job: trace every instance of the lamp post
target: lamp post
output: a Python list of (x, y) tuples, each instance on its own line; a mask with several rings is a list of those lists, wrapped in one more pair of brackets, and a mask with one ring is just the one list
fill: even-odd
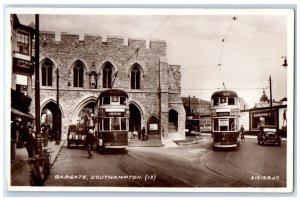
[(35, 35), (35, 110), (36, 130), (36, 136), (37, 146), (35, 151), (37, 155), (42, 153), (42, 139), (40, 125), (40, 92), (39, 73), (39, 14), (36, 14), (35, 17), (36, 26)]
[(59, 145), (60, 145), (60, 115), (59, 110), (60, 112), (59, 105), (59, 69), (57, 68), (56, 72), (57, 76), (56, 74), (57, 78), (57, 84), (56, 82), (57, 88), (57, 97), (56, 95), (57, 101), (56, 100), (57, 104), (57, 125), (56, 129), (57, 127), (56, 132), (56, 143), (54, 144)]

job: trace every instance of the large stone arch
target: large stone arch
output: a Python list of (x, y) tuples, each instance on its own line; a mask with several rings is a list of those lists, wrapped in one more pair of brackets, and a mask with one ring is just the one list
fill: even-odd
[(130, 101), (129, 104), (130, 115), (129, 120), (129, 130), (134, 131), (134, 130), (138, 131), (141, 130), (144, 125), (144, 115), (145, 113), (142, 108), (138, 103), (134, 101)]
[(41, 124), (45, 124), (50, 127), (50, 130), (49, 135), (50, 139), (61, 140), (63, 133), (62, 134), (63, 128), (63, 120), (64, 116), (62, 111), (63, 111), (60, 105), (57, 108), (57, 102), (52, 99), (48, 99), (48, 100), (43, 102), (43, 104), (41, 104), (41, 116), (40, 114), (41, 120)]
[[(43, 99), (45, 100), (41, 101), (40, 108), (43, 109), (45, 106), (46, 105), (51, 102), (54, 102), (52, 103), (57, 104), (56, 99), (56, 97), (50, 97), (47, 99)], [(59, 103), (59, 107), (61, 112), (62, 117), (65, 117), (63, 109)], [(40, 111), (42, 112), (42, 110)]]
[(79, 114), (80, 111), (87, 105), (91, 103), (95, 103), (95, 105), (97, 101), (97, 97), (93, 96), (87, 96), (83, 98), (78, 101), (78, 103), (74, 109), (72, 114), (71, 117), (71, 122), (74, 124), (78, 123), (77, 122), (77, 118)]

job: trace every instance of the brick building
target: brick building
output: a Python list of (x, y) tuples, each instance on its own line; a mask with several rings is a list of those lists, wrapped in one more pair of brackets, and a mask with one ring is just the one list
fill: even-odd
[[(165, 139), (184, 139), (185, 111), (180, 97), (181, 87), (181, 77), (180, 66), (176, 65), (169, 65), (166, 52), (167, 45), (165, 41), (152, 40), (147, 48), (145, 40), (128, 39), (127, 45), (123, 38), (115, 37), (110, 37), (104, 42), (101, 36), (85, 35), (83, 41), (79, 39), (79, 35), (65, 33), (61, 33), (60, 40), (56, 40), (55, 36), (55, 32), (40, 31), (40, 79), (41, 89), (40, 94), (42, 123), (45, 122), (54, 128), (52, 130), (61, 129), (62, 133), (62, 138), (66, 138), (67, 129), (69, 125), (78, 121), (81, 111), (87, 108), (95, 112), (95, 104), (100, 92), (110, 87), (122, 89), (128, 93), (130, 106), (130, 114), (129, 126), (131, 130), (137, 130), (145, 126), (149, 135), (160, 135)], [(57, 90), (57, 78), (59, 78), (59, 110), (56, 103)], [(161, 129), (159, 129), (159, 119), (161, 119)], [(32, 104), (32, 110), (34, 110), (34, 101)], [(57, 77), (57, 69), (59, 72), (59, 77)], [(56, 125), (62, 125), (58, 129)], [(30, 95), (34, 98), (34, 93)], [(30, 83), (34, 83), (33, 79)]]

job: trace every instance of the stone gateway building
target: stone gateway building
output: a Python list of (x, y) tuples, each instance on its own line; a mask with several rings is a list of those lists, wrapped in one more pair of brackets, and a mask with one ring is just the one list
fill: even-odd
[[(100, 92), (111, 87), (123, 90), (128, 93), (129, 99), (130, 115), (129, 126), (130, 130), (138, 130), (145, 126), (148, 135), (160, 136), (164, 139), (173, 139), (180, 140), (185, 138), (185, 132), (184, 128), (186, 115), (180, 96), (181, 88), (181, 73), (179, 65), (169, 65), (166, 52), (167, 46), (165, 41), (152, 40), (147, 48), (145, 40), (128, 39), (127, 45), (123, 38), (115, 37), (107, 37), (106, 42), (102, 41), (102, 36), (85, 35), (83, 41), (79, 39), (79, 35), (65, 33), (61, 33), (59, 41), (55, 39), (55, 32), (40, 31), (40, 87), (41, 123), (45, 122), (51, 126), (53, 131), (60, 129), (62, 134), (62, 140), (66, 137), (68, 125), (78, 123), (82, 111), (88, 109), (95, 114), (95, 104)], [(31, 110), (34, 111), (34, 89), (30, 95), (33, 101), (31, 105)], [(57, 91), (59, 91), (59, 110), (57, 106)], [(33, 77), (30, 83), (34, 83)]]

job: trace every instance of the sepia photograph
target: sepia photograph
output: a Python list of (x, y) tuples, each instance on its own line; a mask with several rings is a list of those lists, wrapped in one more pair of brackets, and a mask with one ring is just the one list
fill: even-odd
[(200, 9), (112, 8), (56, 8), (8, 7), (4, 19), (4, 51), (7, 70), (4, 78), (6, 97), (5, 105), (7, 134), (5, 138), (6, 156), (5, 182), (9, 191), (79, 191), (166, 192), (273, 192), (285, 193), (292, 192), (294, 187), (294, 56), (294, 9)]

